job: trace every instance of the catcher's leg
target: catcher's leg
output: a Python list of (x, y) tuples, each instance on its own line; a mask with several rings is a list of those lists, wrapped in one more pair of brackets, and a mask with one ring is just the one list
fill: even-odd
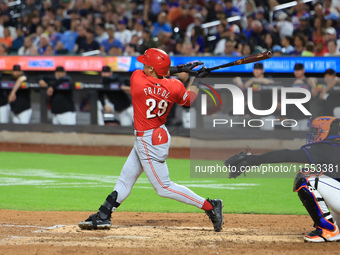
[(136, 152), (135, 148), (133, 148), (125, 164), (124, 165), (120, 175), (112, 193), (108, 195), (103, 205), (99, 209), (97, 213), (92, 215), (84, 221), (79, 223), (78, 226), (83, 229), (109, 229), (111, 225), (111, 213), (116, 210), (126, 198), (130, 193), (133, 186), (138, 178), (142, 172), (142, 168)]
[(294, 191), (297, 192), (300, 199), (314, 222), (316, 229), (305, 236), (305, 241), (314, 242), (318, 242), (335, 241), (340, 240), (339, 228), (334, 222), (332, 216), (324, 199), (322, 195), (318, 192), (319, 182), (315, 175), (310, 175), (307, 169), (301, 169), (296, 178), (294, 184)]

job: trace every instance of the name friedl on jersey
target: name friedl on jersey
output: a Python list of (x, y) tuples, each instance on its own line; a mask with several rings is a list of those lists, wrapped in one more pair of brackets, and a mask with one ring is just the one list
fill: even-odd
[(144, 91), (146, 95), (150, 95), (155, 94), (153, 95), (158, 95), (167, 99), (168, 99), (168, 95), (171, 93), (166, 90), (162, 88), (158, 87), (147, 87), (149, 88), (144, 88)]

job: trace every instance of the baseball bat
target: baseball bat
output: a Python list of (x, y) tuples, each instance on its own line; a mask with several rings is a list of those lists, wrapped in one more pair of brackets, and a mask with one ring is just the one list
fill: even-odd
[(232, 62), (214, 67), (210, 68), (207, 68), (208, 71), (211, 71), (227, 67), (238, 65), (246, 64), (255, 62), (271, 58), (272, 57), (272, 53), (269, 51), (267, 51), (262, 53), (251, 55), (246, 57)]

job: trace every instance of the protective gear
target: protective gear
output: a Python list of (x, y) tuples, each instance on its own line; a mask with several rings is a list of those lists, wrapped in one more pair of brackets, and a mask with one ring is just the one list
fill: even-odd
[(245, 169), (241, 169), (242, 166), (247, 166), (248, 164), (246, 158), (247, 155), (252, 155), (251, 151), (250, 151), (249, 147), (237, 154), (229, 158), (224, 162), (225, 166), (229, 168), (229, 178), (235, 178), (239, 176)]
[[(293, 190), (297, 192), (300, 199), (309, 214), (314, 222), (315, 226), (320, 228), (325, 229), (332, 231), (336, 229), (332, 216), (322, 196), (317, 190), (318, 177), (311, 173), (310, 169), (305, 168), (300, 170), (296, 177)], [(314, 183), (313, 187), (309, 181), (309, 179), (313, 179)]]
[(315, 120), (311, 119), (308, 123), (308, 127), (310, 127), (311, 131), (307, 134), (306, 139), (306, 144), (320, 142), (329, 139), (340, 139), (340, 118), (336, 118), (331, 116), (321, 116), (314, 119)]
[(203, 64), (203, 62), (191, 62), (193, 63), (182, 64), (175, 66), (170, 66), (169, 72), (170, 70), (170, 75), (178, 73), (184, 72), (188, 73), (192, 75), (197, 75), (197, 71), (192, 69), (198, 66)]
[(197, 73), (196, 77), (199, 78), (203, 78), (207, 77), (210, 73), (210, 72), (205, 66), (203, 67), (197, 71)]
[(112, 211), (119, 207), (120, 203), (116, 202), (118, 194), (117, 191), (113, 191), (106, 199), (106, 200), (103, 205), (99, 208), (99, 215), (102, 220), (106, 220), (106, 219), (110, 218)]
[(167, 53), (162, 50), (155, 48), (151, 48), (147, 50), (146, 50), (144, 54), (137, 57), (137, 61), (138, 61), (146, 65), (152, 66), (155, 70), (158, 75), (162, 76), (166, 76), (170, 67), (171, 62), (170, 58)]

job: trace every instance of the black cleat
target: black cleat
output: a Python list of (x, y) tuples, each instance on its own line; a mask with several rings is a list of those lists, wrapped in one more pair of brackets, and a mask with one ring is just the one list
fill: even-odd
[(78, 223), (79, 228), (83, 229), (84, 230), (98, 230), (96, 229), (105, 230), (105, 229), (109, 230), (112, 224), (110, 219), (112, 218), (110, 217), (104, 220), (100, 218), (99, 213), (95, 213), (90, 216), (85, 221)]
[(209, 217), (213, 224), (215, 233), (216, 232), (220, 232), (222, 230), (223, 222), (223, 214), (222, 209), (223, 207), (222, 200), (218, 199), (213, 200), (207, 199), (207, 200), (213, 207), (213, 209), (208, 211), (206, 211), (206, 213)]

